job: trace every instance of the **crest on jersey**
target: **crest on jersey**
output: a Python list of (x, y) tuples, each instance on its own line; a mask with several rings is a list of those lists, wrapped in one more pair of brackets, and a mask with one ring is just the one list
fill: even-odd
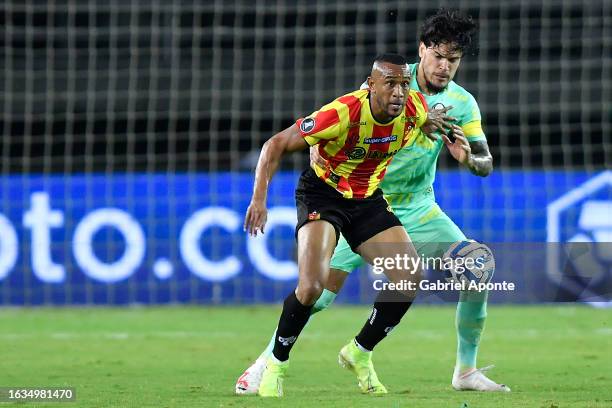
[(305, 118), (300, 125), (300, 130), (304, 133), (308, 133), (312, 131), (315, 127), (316, 122), (314, 118)]

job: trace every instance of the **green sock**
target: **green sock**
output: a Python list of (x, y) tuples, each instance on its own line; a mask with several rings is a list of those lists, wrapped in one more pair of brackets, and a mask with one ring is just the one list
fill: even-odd
[(479, 342), (484, 327), (487, 314), (487, 293), (470, 293), (466, 292), (461, 294), (460, 300), (457, 306), (456, 319), (456, 325), (458, 342), (456, 366), (461, 370), (469, 368), (475, 368), (476, 364)]
[(337, 294), (333, 292), (323, 288), (323, 291), (321, 295), (314, 305), (311, 311), (311, 316), (314, 314), (324, 310), (332, 304), (336, 298)]
[[(311, 310), (311, 316), (316, 313), (320, 311), (325, 310), (335, 299), (337, 295), (333, 292), (326, 289), (324, 289), (321, 295), (317, 301), (313, 306)], [(267, 359), (271, 354), (275, 343), (276, 333), (276, 328), (266, 348), (259, 357), (259, 358)]]

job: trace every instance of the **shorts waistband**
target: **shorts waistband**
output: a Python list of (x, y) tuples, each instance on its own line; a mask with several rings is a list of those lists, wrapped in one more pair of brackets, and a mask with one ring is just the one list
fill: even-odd
[(391, 206), (404, 206), (412, 204), (429, 199), (430, 200), (435, 200), (435, 198), (432, 185), (422, 190), (413, 192), (384, 194), (387, 201)]

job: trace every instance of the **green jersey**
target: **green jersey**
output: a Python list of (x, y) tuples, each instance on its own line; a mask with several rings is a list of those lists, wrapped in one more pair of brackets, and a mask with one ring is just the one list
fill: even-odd
[[(426, 189), (434, 183), (437, 158), (444, 143), (441, 137), (435, 143), (419, 130), (419, 134), (414, 138), (412, 142), (400, 150), (394, 157), (380, 186), (385, 194), (398, 194), (416, 192)], [(469, 141), (486, 140), (485, 136), (482, 130), (480, 110), (476, 101), (472, 95), (453, 81), (450, 81), (444, 91), (433, 95), (424, 95), (429, 109), (440, 107), (454, 106), (447, 114), (455, 118), (458, 125), (462, 127), (463, 132)], [(420, 91), (417, 79), (418, 62), (409, 66), (412, 73), (410, 88), (415, 90)]]

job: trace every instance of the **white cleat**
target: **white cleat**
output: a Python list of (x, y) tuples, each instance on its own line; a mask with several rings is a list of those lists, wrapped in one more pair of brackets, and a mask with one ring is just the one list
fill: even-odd
[(498, 384), (487, 377), (484, 373), (494, 367), (493, 365), (474, 370), (461, 375), (459, 374), (459, 370), (456, 368), (453, 375), (452, 382), (453, 388), (458, 391), (469, 391), (502, 392), (511, 392), (510, 388), (504, 384)]
[(235, 386), (235, 393), (239, 395), (257, 394), (262, 378), (263, 373), (266, 367), (266, 359), (262, 358), (258, 358), (238, 379)]

